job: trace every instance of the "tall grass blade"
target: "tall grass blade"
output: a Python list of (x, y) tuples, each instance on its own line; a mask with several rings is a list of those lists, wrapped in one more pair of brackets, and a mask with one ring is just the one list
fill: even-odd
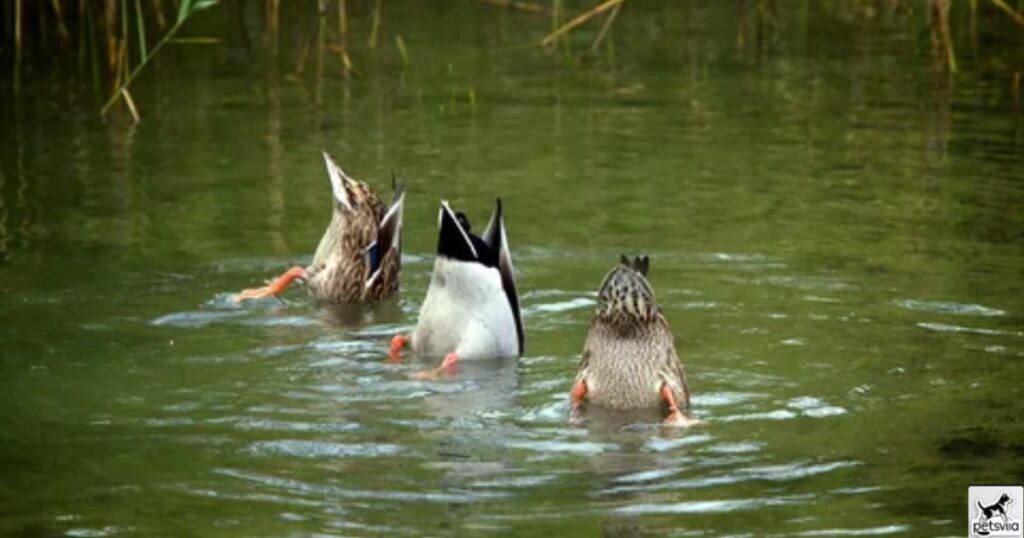
[(538, 3), (513, 0), (483, 0), (484, 2), (501, 7), (510, 8), (521, 11), (533, 13), (544, 14), (547, 12), (547, 7)]
[(190, 12), (191, 8), (191, 0), (180, 0), (177, 20), (175, 24), (179, 24), (183, 23), (188, 16)]
[(190, 9), (189, 16), (199, 11), (215, 6), (220, 0), (194, 0)]
[(375, 49), (377, 45), (379, 29), (381, 21), (381, 8), (382, 0), (375, 0), (374, 7), (371, 32), (367, 44), (370, 49)]
[(146, 62), (148, 58), (148, 54), (146, 42), (145, 26), (143, 13), (141, 5), (141, 0), (135, 0), (135, 5), (137, 17), (137, 34), (139, 39), (140, 57), (142, 62)]
[(347, 30), (348, 26), (347, 17), (347, 11), (346, 0), (338, 0), (338, 30), (343, 44), (347, 41)]
[(595, 16), (624, 2), (626, 0), (607, 0), (588, 11), (578, 16), (551, 32), (540, 42), (541, 46), (546, 46), (563, 35), (575, 28), (583, 24)]
[(129, 32), (128, 23), (128, 7), (127, 0), (121, 0), (120, 4), (121, 18), (121, 45), (123, 52), (124, 69), (127, 70), (130, 65), (130, 58), (127, 49), (127, 44)]
[(403, 39), (402, 39), (401, 35), (396, 35), (396, 45), (402, 59), (404, 67), (409, 67), (410, 62), (406, 46)]
[(133, 118), (135, 124), (140, 123), (140, 117), (136, 107), (132, 98), (126, 87), (122, 87), (120, 91), (126, 103)]
[(1008, 5), (1002, 0), (992, 0), (990, 1), (1013, 18), (1019, 25), (1024, 25), (1024, 15), (1015, 11)]
[(595, 53), (603, 40), (610, 29), (618, 14), (622, 4), (620, 3), (614, 7), (607, 17), (593, 43), (591, 47), (591, 53)]
[(20, 56), (22, 48), (22, 22), (23, 0), (15, 0), (15, 17), (14, 21), (15, 29), (15, 41), (16, 53)]
[[(126, 89), (148, 63), (151, 58), (167, 43), (171, 40), (180, 29), (187, 18), (198, 11), (217, 5), (219, 0), (181, 0), (179, 7), (179, 17), (177, 21), (171, 28), (153, 47), (144, 61), (142, 61), (115, 85), (116, 89), (100, 111), (100, 115), (105, 115), (111, 106), (121, 97), (126, 96), (122, 90)], [(123, 67), (127, 72), (126, 61)], [(127, 106), (132, 107), (133, 103)]]
[(17, 95), (20, 90), (20, 72), (22, 53), (22, 34), (23, 0), (15, 0), (15, 17), (14, 21), (15, 29), (15, 60), (13, 64), (13, 86), (14, 94)]
[(52, 0), (52, 6), (56, 16), (58, 24), (58, 31), (62, 39), (66, 41), (70, 39), (70, 35), (64, 20), (63, 11), (61, 5), (60, 0)]

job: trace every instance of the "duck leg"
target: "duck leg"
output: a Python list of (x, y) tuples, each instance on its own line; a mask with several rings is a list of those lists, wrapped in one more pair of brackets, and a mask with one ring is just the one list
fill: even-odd
[(440, 366), (434, 369), (418, 372), (412, 376), (414, 379), (425, 380), (435, 380), (443, 371), (453, 375), (456, 371), (456, 364), (459, 359), (456, 353), (452, 352), (446, 355)]
[(668, 385), (663, 383), (660, 390), (660, 394), (667, 404), (669, 409), (669, 413), (662, 424), (667, 426), (680, 427), (689, 427), (703, 425), (704, 422), (696, 419), (692, 419), (686, 416), (679, 408), (674, 395), (671, 389)]
[(586, 384), (584, 380), (580, 379), (575, 382), (571, 390), (570, 397), (572, 410), (577, 410), (581, 405), (586, 396), (587, 390)]
[(234, 302), (238, 303), (246, 299), (252, 299), (270, 297), (278, 297), (288, 286), (293, 281), (297, 279), (303, 279), (307, 276), (304, 268), (296, 266), (291, 268), (279, 277), (265, 286), (258, 288), (254, 288), (246, 289), (233, 297)]
[(408, 339), (405, 335), (399, 334), (392, 338), (389, 348), (388, 362), (395, 363), (401, 361), (401, 348), (405, 346), (408, 342)]
[(585, 418), (582, 411), (582, 405), (588, 391), (585, 380), (581, 379), (577, 379), (574, 383), (570, 392), (570, 408), (568, 420), (570, 424), (579, 426), (585, 424)]

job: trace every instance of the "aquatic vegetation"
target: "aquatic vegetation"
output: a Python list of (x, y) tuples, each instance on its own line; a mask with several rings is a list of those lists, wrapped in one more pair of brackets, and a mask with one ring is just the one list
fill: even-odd
[(151, 50), (147, 49), (146, 43), (145, 24), (141, 4), (136, 0), (135, 4), (136, 18), (136, 30), (139, 41), (139, 62), (131, 71), (126, 73), (128, 66), (128, 15), (125, 2), (122, 1), (121, 12), (123, 22), (122, 27), (121, 44), (115, 71), (118, 75), (115, 81), (113, 94), (100, 111), (101, 115), (105, 113), (119, 97), (123, 97), (131, 111), (135, 121), (139, 122), (139, 115), (129, 92), (129, 85), (147, 65), (152, 57), (171, 39), (175, 36), (185, 22), (193, 15), (202, 10), (215, 6), (219, 0), (180, 0), (176, 19), (174, 23), (164, 36), (158, 40)]
[[(558, 38), (590, 20), (592, 18), (610, 9), (616, 8), (608, 17), (607, 25), (614, 20), (614, 15), (625, 0), (606, 0), (594, 8), (576, 17), (564, 24), (558, 27), (546, 36), (540, 42), (541, 46), (547, 46)], [(599, 41), (595, 39), (595, 44)]]
[[(71, 51), (79, 57), (79, 66), (98, 82), (100, 69), (105, 72), (108, 91), (100, 114), (105, 114), (117, 101), (123, 101), (137, 123), (139, 114), (130, 86), (167, 43), (216, 44), (235, 31), (246, 32), (241, 5), (222, 4), (217, 0), (108, 0), (76, 4), (68, 0), (29, 2), (16, 0), (0, 4), (0, 15), (9, 23), (0, 28), (0, 38), (12, 41), (14, 90), (20, 87), (25, 49)], [(282, 4), (281, 0), (264, 0), (265, 23), (260, 41), (268, 45), (276, 58), (280, 40), (282, 7), (289, 10), (289, 17), (304, 12), (320, 21), (298, 36), (302, 44), (296, 57), (294, 74), (301, 77), (310, 58), (317, 58), (317, 76), (322, 78), (324, 51), (337, 53), (344, 76), (362, 76), (353, 59), (354, 50), (374, 52), (384, 43), (393, 43), (387, 53), (398, 55), (402, 68), (409, 69), (415, 45), (396, 30), (385, 27), (386, 14), (382, 0), (320, 0)], [(548, 49), (554, 45), (561, 63), (568, 68), (589, 63), (604, 44), (606, 61), (614, 63), (616, 40), (630, 41), (631, 37), (613, 37), (613, 29), (626, 11), (669, 20), (669, 11), (623, 0), (552, 0), (545, 2), (502, 0), (475, 0), (481, 5), (517, 13), (545, 15), (551, 23), (545, 32), (541, 16), (536, 18), (537, 44)], [(1024, 27), (1024, 12), (1002, 0), (973, 1), (958, 4), (948, 0), (929, 0), (923, 10), (910, 0), (874, 1), (854, 0), (813, 5), (841, 19), (853, 16), (879, 20), (902, 19), (904, 24), (925, 25), (936, 70), (953, 76), (963, 69), (964, 57), (958, 58), (955, 44), (969, 34), (972, 47), (976, 49), (979, 18), (997, 16)], [(736, 45), (740, 50), (752, 44), (760, 50), (785, 33), (800, 32), (808, 7), (771, 0), (741, 0), (735, 9)], [(211, 37), (178, 37), (185, 23), (200, 12), (218, 6), (225, 11), (223, 28)], [(1018, 89), (1020, 70), (1011, 73), (1011, 86)], [(973, 53), (968, 61), (979, 62), (990, 56)], [(582, 50), (575, 35), (582, 34), (589, 44)], [(351, 38), (356, 29), (366, 37), (357, 42)], [(47, 28), (53, 26), (55, 39), (46, 38)], [(533, 46), (527, 38), (520, 46)], [(249, 35), (240, 41), (248, 47)], [(161, 37), (152, 43), (153, 34)]]

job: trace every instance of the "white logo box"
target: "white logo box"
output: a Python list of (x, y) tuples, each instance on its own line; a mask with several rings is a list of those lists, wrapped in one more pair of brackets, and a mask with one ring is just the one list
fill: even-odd
[(1005, 537), (1024, 538), (1024, 486), (1016, 485), (971, 485), (968, 489), (968, 536), (972, 538)]

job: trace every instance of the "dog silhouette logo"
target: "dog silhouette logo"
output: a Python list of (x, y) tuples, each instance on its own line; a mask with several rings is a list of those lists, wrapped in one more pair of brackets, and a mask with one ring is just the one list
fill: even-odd
[(968, 494), (968, 511), (969, 537), (1011, 537), (1024, 538), (1024, 526), (1022, 526), (1022, 516), (1024, 496), (1024, 489), (1020, 486), (970, 486)]

